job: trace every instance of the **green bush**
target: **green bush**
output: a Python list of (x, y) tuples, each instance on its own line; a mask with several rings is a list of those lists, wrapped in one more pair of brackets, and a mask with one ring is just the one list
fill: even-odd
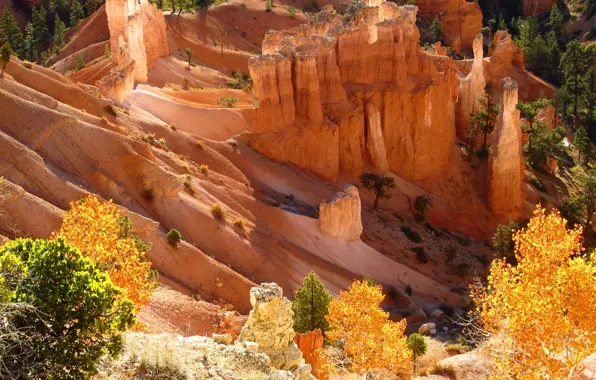
[(224, 105), (229, 108), (231, 108), (239, 101), (237, 97), (219, 97), (217, 100), (217, 105)]
[(414, 333), (407, 337), (407, 345), (410, 350), (415, 358), (425, 354), (427, 350), (426, 342), (423, 336), (417, 333)]
[(19, 239), (0, 247), (0, 293), (4, 298), (1, 305), (3, 314), (6, 318), (0, 326), (0, 334), (2, 338), (3, 375), (10, 374), (7, 378), (84, 379), (96, 373), (96, 363), (101, 356), (108, 355), (114, 357), (122, 348), (121, 332), (132, 326), (135, 322), (134, 307), (129, 299), (119, 299), (122, 291), (114, 286), (107, 274), (99, 270), (93, 262), (85, 257), (77, 250), (66, 245), (63, 240), (43, 240)]
[(413, 230), (407, 226), (403, 226), (402, 225), (401, 230), (408, 239), (415, 243), (419, 243), (423, 240), (422, 239), (419, 233)]
[(529, 176), (529, 182), (537, 189), (545, 193), (547, 192), (546, 188), (540, 180), (532, 173)]
[(288, 8), (288, 10), (290, 17), (295, 17), (296, 13), (296, 9), (295, 7), (290, 5)]
[(414, 252), (415, 252), (417, 261), (421, 263), (427, 263), (428, 261), (428, 256), (423, 247), (414, 247), (410, 249)]
[(177, 229), (172, 229), (168, 232), (167, 236), (168, 244), (169, 244), (173, 247), (177, 247), (178, 243), (181, 241), (182, 237), (180, 233)]
[(86, 66), (86, 63), (82, 55), (80, 55), (80, 54), (76, 56), (75, 68), (74, 69), (75, 71), (79, 71), (80, 70)]

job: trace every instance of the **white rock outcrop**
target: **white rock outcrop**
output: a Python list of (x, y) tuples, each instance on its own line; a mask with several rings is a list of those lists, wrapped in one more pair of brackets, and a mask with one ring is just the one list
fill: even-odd
[(483, 107), (479, 100), (484, 96), (484, 90), (486, 83), (484, 75), (483, 58), (483, 34), (478, 34), (473, 42), (474, 58), (472, 68), (469, 74), (461, 80), (458, 92), (459, 92), (458, 102), (456, 104), (456, 131), (459, 138), (466, 141), (469, 127), (470, 115)]
[(329, 202), (324, 202), (320, 204), (320, 208), (319, 227), (321, 232), (331, 237), (351, 241), (360, 239), (363, 229), (361, 217), (361, 202), (358, 189), (355, 185), (346, 185), (343, 191), (336, 194), (333, 200)]
[(293, 313), (290, 300), (283, 296), (283, 291), (276, 283), (264, 283), (257, 287), (252, 287), (250, 294), (250, 301), (253, 307), (249, 315), (248, 319), (236, 342), (254, 342), (258, 344), (257, 352), (267, 355), (271, 360), (271, 365), (275, 368), (282, 370), (292, 370), (296, 379), (315, 379), (310, 375), (311, 367), (303, 360), (302, 353), (293, 341), (295, 334), (293, 327)]

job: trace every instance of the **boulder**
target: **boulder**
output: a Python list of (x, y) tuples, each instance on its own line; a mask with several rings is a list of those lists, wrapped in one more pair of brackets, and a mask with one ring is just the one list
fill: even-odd
[(337, 193), (333, 200), (327, 203), (323, 202), (320, 206), (319, 228), (321, 232), (331, 237), (350, 241), (355, 240), (359, 240), (363, 230), (361, 218), (361, 202), (358, 189), (355, 185), (346, 185), (344, 191)]
[(320, 329), (314, 329), (316, 330), (303, 334), (297, 333), (294, 338), (294, 341), (302, 353), (305, 360), (312, 368), (312, 373), (318, 380), (326, 380), (329, 378), (329, 374), (325, 367), (327, 363), (320, 350), (322, 349), (324, 341), (322, 333)]
[(424, 335), (429, 335), (434, 329), (434, 334), (431, 335), (437, 334), (436, 333), (436, 324), (432, 322), (428, 322), (430, 323), (426, 323), (420, 326), (418, 330), (418, 333)]
[(435, 319), (439, 319), (443, 318), (444, 314), (444, 313), (442, 310), (438, 309), (434, 309), (430, 314), (430, 318)]
[(520, 112), (516, 107), (518, 100), (518, 90), (517, 83), (510, 78), (504, 78), (501, 84), (501, 102), (499, 112), (497, 117), (495, 129), (492, 135), (492, 141), (488, 159), (488, 166), (487, 187), (486, 191), (489, 210), (502, 221), (514, 220), (521, 216), (523, 199), (524, 199), (522, 186), (525, 168), (522, 151), (522, 144)]
[(428, 318), (425, 312), (421, 309), (417, 309), (412, 315), (406, 318), (408, 325), (423, 321), (428, 319), (426, 318)]
[(303, 373), (307, 368), (302, 368), (305, 364), (302, 353), (293, 341), (295, 334), (293, 327), (293, 313), (290, 301), (284, 296), (281, 288), (276, 283), (263, 283), (258, 287), (253, 287), (250, 292), (250, 301), (253, 308), (250, 312), (248, 319), (239, 336), (237, 342), (254, 342), (258, 344), (257, 352), (266, 354), (271, 360), (271, 365), (275, 368), (283, 370), (299, 370)]

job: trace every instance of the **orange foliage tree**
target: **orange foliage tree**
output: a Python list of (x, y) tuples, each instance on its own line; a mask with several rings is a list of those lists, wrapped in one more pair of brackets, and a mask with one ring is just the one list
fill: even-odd
[(52, 238), (62, 238), (70, 245), (77, 248), (109, 274), (113, 283), (124, 290), (121, 297), (130, 299), (138, 309), (143, 306), (148, 304), (151, 295), (157, 284), (154, 273), (150, 268), (151, 264), (145, 258), (145, 250), (147, 245), (143, 244), (128, 233), (131, 226), (129, 218), (121, 217), (121, 210), (110, 201), (106, 202), (101, 200), (93, 194), (78, 201), (71, 203), (71, 210), (66, 213), (60, 231)]
[(581, 226), (571, 230), (566, 229), (566, 221), (556, 211), (547, 215), (544, 209), (538, 207), (527, 227), (514, 235), (517, 266), (512, 266), (503, 259), (493, 262), (486, 287), (472, 288), (472, 296), (477, 305), (481, 326), (493, 337), (487, 341), (487, 348), (500, 372), (498, 379), (523, 379), (570, 378), (580, 370), (581, 361), (596, 350), (596, 268), (589, 258), (581, 252)]
[(372, 286), (363, 281), (355, 281), (347, 291), (342, 291), (337, 299), (333, 299), (330, 303), (327, 318), (331, 328), (327, 333), (327, 337), (332, 340), (342, 340), (344, 353), (351, 359), (351, 370), (361, 375), (370, 371), (380, 369), (386, 369), (397, 375), (407, 375), (412, 372), (411, 353), (407, 346), (405, 334), (406, 321), (393, 322), (388, 320), (389, 313), (383, 311), (379, 306), (384, 297), (380, 285)]

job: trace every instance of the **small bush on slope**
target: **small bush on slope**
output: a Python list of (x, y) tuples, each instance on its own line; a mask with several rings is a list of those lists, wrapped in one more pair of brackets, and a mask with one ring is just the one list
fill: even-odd
[(108, 275), (100, 271), (92, 261), (60, 239), (52, 241), (24, 239), (19, 239), (0, 247), (0, 293), (3, 297), (1, 305), (3, 314), (6, 318), (0, 326), (0, 349), (2, 364), (2, 377), (16, 378), (83, 379), (94, 373), (97, 360), (105, 354), (115, 356), (121, 349), (121, 332), (134, 324), (134, 307), (131, 301), (121, 297), (122, 291), (113, 285)]

